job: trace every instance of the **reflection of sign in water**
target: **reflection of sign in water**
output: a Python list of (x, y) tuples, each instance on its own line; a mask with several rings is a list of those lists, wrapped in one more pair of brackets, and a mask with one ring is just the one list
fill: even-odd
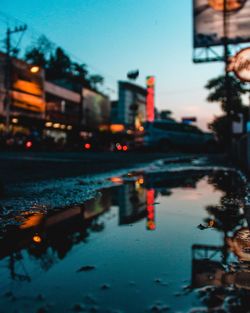
[(234, 71), (235, 75), (241, 80), (246, 82), (250, 82), (250, 48), (247, 48), (243, 49), (239, 52), (232, 58), (231, 57), (230, 63), (228, 67), (228, 71)]
[[(224, 38), (224, 26), (223, 28), (224, 20), (224, 0), (193, 0), (194, 18), (194, 48), (222, 45)], [(233, 44), (250, 41), (250, 18), (249, 20), (250, 12), (250, 0), (227, 0), (227, 12), (226, 16), (227, 26), (227, 34), (228, 42)]]
[(147, 190), (147, 229), (150, 230), (155, 230), (156, 227), (155, 222), (155, 210), (154, 205), (155, 197), (155, 193), (154, 189), (149, 189), (151, 190)]

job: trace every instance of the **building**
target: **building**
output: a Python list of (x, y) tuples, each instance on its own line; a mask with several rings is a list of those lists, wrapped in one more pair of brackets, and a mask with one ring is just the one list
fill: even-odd
[(56, 140), (66, 141), (68, 136), (69, 132), (79, 133), (81, 128), (82, 108), (82, 98), (80, 94), (76, 92), (57, 85), (54, 83), (46, 81), (44, 86), (45, 92), (46, 108), (45, 119), (46, 119), (44, 132), (46, 136), (52, 137)]
[(83, 105), (82, 110), (82, 115), (81, 122), (84, 128), (88, 130), (99, 130), (103, 127), (108, 127), (110, 123), (111, 105), (110, 98), (105, 95), (97, 91), (88, 89), (84, 87), (82, 90)]
[(143, 123), (147, 120), (146, 109), (146, 104), (147, 90), (142, 87), (129, 82), (119, 81), (119, 97), (117, 105), (113, 104), (113, 112), (114, 120), (111, 122), (117, 124), (122, 124), (129, 128), (134, 128), (139, 129)]
[[(68, 81), (63, 78), (57, 81), (49, 81), (45, 80), (45, 74), (43, 69), (36, 67), (16, 58), (12, 58), (7, 73), (6, 66), (7, 62), (5, 53), (0, 53), (0, 131), (5, 131), (8, 113), (6, 102), (10, 103), (10, 131), (14, 133), (21, 133), (29, 135), (34, 131), (41, 136), (49, 137), (56, 141), (60, 141), (64, 142), (70, 138), (76, 140), (79, 135), (82, 131), (96, 131), (104, 127), (108, 128), (110, 121), (111, 104), (109, 98), (105, 95), (97, 91), (86, 88), (81, 85)], [(6, 78), (8, 74), (10, 78), (8, 92), (6, 92)]]
[[(27, 133), (31, 130), (41, 131), (44, 122), (46, 105), (45, 106), (44, 91), (44, 70), (37, 68), (36, 72), (32, 70), (32, 66), (21, 60), (14, 58), (11, 59), (11, 63), (8, 69), (6, 70), (6, 55), (0, 52), (0, 129), (4, 131), (7, 112), (7, 102), (9, 102), (10, 114), (10, 130), (13, 132), (20, 132)], [(6, 83), (7, 71), (9, 76), (9, 89), (6, 93)]]

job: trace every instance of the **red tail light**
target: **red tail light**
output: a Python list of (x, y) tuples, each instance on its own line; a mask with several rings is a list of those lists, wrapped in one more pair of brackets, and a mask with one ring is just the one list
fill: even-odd
[(122, 150), (122, 146), (120, 144), (116, 144), (116, 146), (117, 150), (121, 151)]
[(86, 148), (87, 150), (91, 148), (91, 144), (90, 143), (86, 143), (84, 146), (85, 150)]
[(31, 141), (27, 141), (25, 145), (27, 149), (30, 149), (32, 147), (33, 143)]
[(127, 151), (128, 149), (128, 148), (125, 144), (122, 149), (124, 150), (122, 151)]

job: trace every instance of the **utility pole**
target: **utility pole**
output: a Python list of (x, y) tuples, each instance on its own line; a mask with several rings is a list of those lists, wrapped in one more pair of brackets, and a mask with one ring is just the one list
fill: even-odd
[(11, 82), (11, 76), (12, 78), (11, 71), (12, 64), (11, 59), (11, 54), (12, 50), (11, 45), (11, 35), (15, 33), (22, 32), (23, 32), (27, 29), (27, 25), (23, 25), (19, 27), (15, 27), (14, 29), (7, 28), (6, 35), (6, 52), (5, 73), (5, 98), (4, 103), (5, 101), (6, 121), (6, 131), (9, 132), (10, 130), (10, 120), (11, 100), (11, 87), (12, 89)]

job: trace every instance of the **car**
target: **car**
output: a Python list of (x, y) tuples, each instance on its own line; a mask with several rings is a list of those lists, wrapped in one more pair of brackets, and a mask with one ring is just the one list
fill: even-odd
[(195, 126), (183, 123), (179, 123), (173, 120), (156, 120), (153, 122), (149, 122), (145, 123), (144, 127), (145, 133), (144, 131), (143, 146), (146, 148), (152, 148), (156, 149), (160, 151), (168, 151), (177, 148), (195, 149), (199, 148), (204, 150), (210, 147), (215, 146), (215, 140), (213, 134), (204, 132)]

